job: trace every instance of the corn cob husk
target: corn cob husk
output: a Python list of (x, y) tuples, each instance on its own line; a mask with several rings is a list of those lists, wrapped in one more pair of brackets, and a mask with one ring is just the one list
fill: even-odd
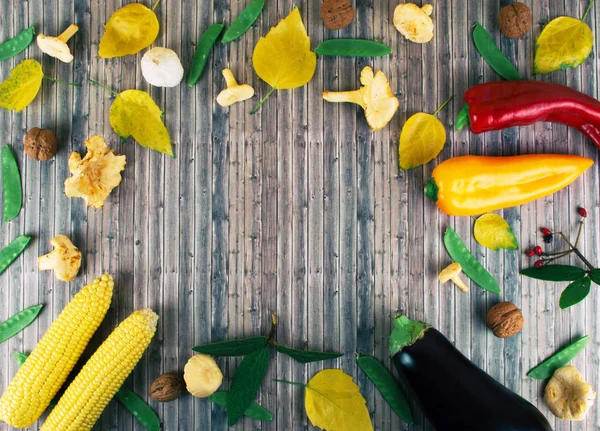
[(0, 399), (0, 419), (16, 428), (26, 428), (33, 424), (47, 408), (50, 402), (64, 383), (86, 347), (89, 341), (103, 320), (111, 302), (114, 284), (111, 276), (105, 274), (86, 286), (70, 301), (39, 342), (23, 365), (19, 370)]
[(143, 309), (133, 313), (114, 330), (88, 361), (67, 389), (45, 422), (40, 431), (86, 431), (91, 430), (108, 403), (112, 399), (139, 361), (155, 334), (158, 318), (157, 314), (149, 309)]

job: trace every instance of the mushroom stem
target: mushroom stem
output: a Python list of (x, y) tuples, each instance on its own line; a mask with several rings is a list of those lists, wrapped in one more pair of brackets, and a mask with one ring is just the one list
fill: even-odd
[(75, 24), (71, 24), (63, 33), (56, 37), (60, 40), (65, 43), (78, 31), (79, 27)]
[(330, 102), (339, 103), (347, 102), (357, 104), (364, 108), (365, 108), (364, 98), (360, 89), (359, 90), (340, 92), (323, 91), (323, 99)]
[(222, 73), (224, 78), (226, 82), (227, 88), (230, 88), (238, 86), (238, 83), (235, 78), (231, 70), (232, 69), (227, 68), (223, 69)]
[(470, 289), (468, 287), (458, 275), (451, 278), (451, 281), (464, 292), (468, 292), (469, 290)]

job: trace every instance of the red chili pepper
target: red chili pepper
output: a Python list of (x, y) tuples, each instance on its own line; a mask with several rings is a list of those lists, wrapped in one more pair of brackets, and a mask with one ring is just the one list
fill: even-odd
[(456, 122), (456, 126), (458, 130), (470, 123), (471, 129), (475, 134), (517, 126), (531, 125), (539, 121), (545, 121), (559, 123), (577, 128), (600, 148), (600, 101), (571, 88), (562, 85), (545, 82), (531, 81), (502, 81), (476, 85), (466, 92), (464, 98), (466, 105)]

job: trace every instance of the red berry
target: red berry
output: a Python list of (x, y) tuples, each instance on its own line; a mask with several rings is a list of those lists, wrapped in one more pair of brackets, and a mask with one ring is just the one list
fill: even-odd
[(541, 228), (541, 231), (543, 235), (552, 235), (552, 232), (547, 228)]
[(540, 267), (544, 266), (544, 261), (542, 260), (537, 260), (534, 264), (534, 265), (536, 268), (540, 268)]
[(536, 252), (532, 249), (531, 249), (526, 252), (526, 253), (528, 257), (533, 257), (535, 253)]
[(534, 253), (539, 256), (541, 256), (543, 253), (543, 251), (541, 247), (540, 246), (536, 246), (534, 249)]
[(578, 210), (579, 215), (582, 217), (587, 217), (587, 212), (585, 208), (581, 207)]

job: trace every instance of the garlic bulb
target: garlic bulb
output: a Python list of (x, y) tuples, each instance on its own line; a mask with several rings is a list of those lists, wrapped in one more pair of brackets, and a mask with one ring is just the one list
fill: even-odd
[(157, 47), (151, 49), (145, 53), (141, 61), (141, 67), (143, 76), (151, 85), (159, 87), (175, 87), (180, 83), (183, 77), (184, 71), (179, 58), (173, 50), (167, 48)]

